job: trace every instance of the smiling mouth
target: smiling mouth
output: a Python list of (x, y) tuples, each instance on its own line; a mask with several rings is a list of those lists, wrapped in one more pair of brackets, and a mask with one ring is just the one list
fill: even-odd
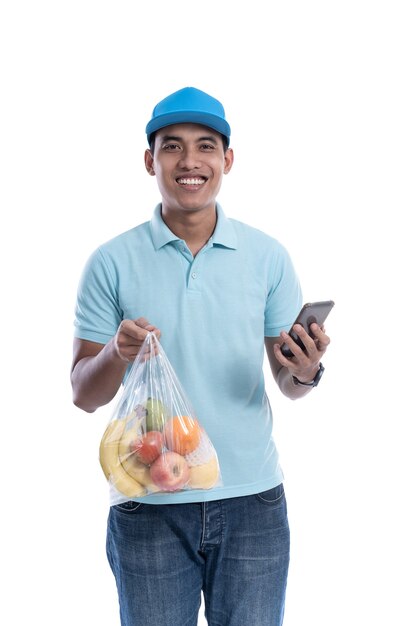
[(180, 186), (192, 187), (197, 188), (204, 184), (205, 183), (207, 179), (203, 177), (189, 177), (191, 178), (184, 177), (180, 177), (176, 179), (176, 181)]

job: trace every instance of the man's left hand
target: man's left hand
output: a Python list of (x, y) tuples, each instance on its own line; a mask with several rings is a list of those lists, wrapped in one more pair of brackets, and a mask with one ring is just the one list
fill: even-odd
[[(309, 327), (313, 337), (311, 337), (301, 325), (297, 324), (294, 326), (294, 330), (304, 345), (306, 349), (305, 351), (294, 342), (290, 335), (283, 330), (280, 334), (282, 342), (274, 345), (274, 353), (277, 360), (282, 366), (287, 368), (292, 376), (294, 376), (301, 382), (311, 382), (314, 378), (318, 371), (320, 362), (330, 342), (330, 338), (326, 335), (324, 327), (320, 327), (318, 324), (314, 323)], [(285, 357), (282, 353), (280, 347), (284, 342), (287, 344), (294, 356), (290, 358)]]

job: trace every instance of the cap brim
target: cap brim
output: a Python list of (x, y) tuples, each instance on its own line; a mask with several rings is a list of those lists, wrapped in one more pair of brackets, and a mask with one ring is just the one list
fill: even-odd
[(226, 120), (214, 115), (200, 111), (188, 111), (178, 112), (179, 111), (162, 115), (151, 120), (146, 127), (146, 133), (149, 141), (152, 134), (158, 130), (171, 125), (185, 123), (193, 123), (202, 125), (212, 129), (225, 136), (228, 147), (230, 138), (230, 126)]

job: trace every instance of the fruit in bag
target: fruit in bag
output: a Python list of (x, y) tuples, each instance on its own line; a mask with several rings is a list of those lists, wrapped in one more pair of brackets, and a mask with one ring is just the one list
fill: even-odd
[(215, 485), (219, 477), (219, 470), (217, 457), (213, 456), (208, 462), (203, 464), (194, 466), (190, 468), (190, 478), (188, 484), (189, 488), (194, 489), (210, 489)]
[(200, 442), (201, 434), (201, 430), (197, 420), (187, 416), (175, 416), (165, 423), (163, 432), (165, 441), (168, 449), (184, 456), (197, 448)]
[(149, 465), (158, 458), (162, 452), (163, 446), (163, 434), (159, 431), (150, 431), (132, 441), (130, 447), (132, 454), (136, 456), (139, 461), (145, 464)]
[(148, 465), (141, 462), (132, 451), (132, 446), (138, 437), (136, 430), (133, 428), (126, 428), (121, 437), (119, 444), (119, 459), (125, 470), (128, 474), (140, 484), (144, 486), (148, 491), (153, 492), (158, 491), (158, 487), (153, 483), (150, 474), (150, 469)]
[(115, 411), (115, 418), (108, 424), (100, 444), (100, 464), (109, 483), (111, 504), (119, 503), (121, 498), (134, 499), (160, 492), (167, 493), (190, 489), (210, 489), (219, 483), (220, 473), (216, 452), (207, 434), (194, 416), (194, 412), (161, 346), (153, 333), (149, 334), (133, 364), (124, 386), (123, 394)]
[(108, 481), (110, 481), (119, 492), (128, 497), (139, 497), (145, 495), (146, 491), (143, 485), (137, 482), (131, 475), (127, 473), (121, 462), (119, 455), (119, 444), (125, 427), (126, 419), (119, 419), (111, 421), (104, 433), (100, 444), (99, 453), (100, 464), (105, 475)]
[(140, 404), (135, 407), (135, 413), (138, 418), (145, 416), (146, 431), (162, 431), (165, 421), (167, 413), (167, 410), (163, 402), (155, 398), (149, 397), (144, 405)]
[(176, 491), (182, 489), (188, 482), (190, 474), (190, 469), (184, 457), (172, 451), (166, 451), (158, 457), (150, 467), (150, 475), (153, 482), (163, 491)]

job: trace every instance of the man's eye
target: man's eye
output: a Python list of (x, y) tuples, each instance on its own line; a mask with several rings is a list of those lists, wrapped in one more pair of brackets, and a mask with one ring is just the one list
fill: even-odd
[(211, 144), (202, 144), (201, 147), (203, 150), (207, 150), (210, 151), (216, 149), (214, 148), (216, 147)]
[(163, 150), (168, 151), (174, 151), (180, 148), (178, 144), (167, 144), (163, 146)]

